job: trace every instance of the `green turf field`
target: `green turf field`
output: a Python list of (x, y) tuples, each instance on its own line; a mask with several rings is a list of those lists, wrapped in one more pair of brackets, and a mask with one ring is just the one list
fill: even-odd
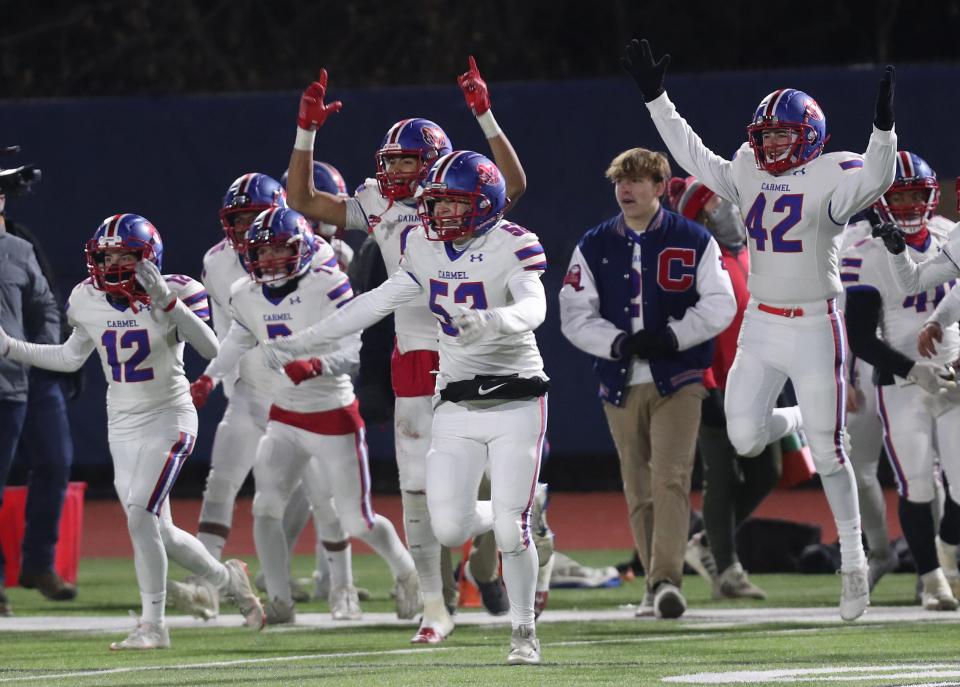
[[(350, 627), (348, 622), (333, 630), (276, 628), (257, 634), (238, 627), (204, 627), (199, 621), (171, 629), (172, 649), (139, 653), (112, 653), (106, 647), (124, 632), (62, 632), (2, 631), (2, 625), (32, 616), (65, 616), (81, 622), (85, 616), (122, 616), (139, 606), (131, 561), (101, 559), (82, 562), (79, 597), (75, 603), (54, 604), (27, 590), (8, 590), (17, 618), (0, 620), (0, 685), (220, 685), (224, 684), (333, 685), (603, 685), (731, 684), (748, 685), (960, 685), (960, 613), (928, 613), (917, 619), (912, 611), (913, 575), (885, 577), (874, 593), (874, 608), (858, 623), (840, 624), (832, 612), (823, 612), (815, 619), (804, 618), (799, 608), (835, 608), (840, 581), (834, 576), (755, 576), (772, 598), (766, 602), (711, 602), (706, 585), (697, 577), (687, 577), (684, 588), (691, 610), (682, 621), (638, 620), (624, 607), (619, 619), (590, 620), (590, 612), (615, 611), (623, 605), (637, 602), (643, 591), (639, 581), (617, 589), (581, 591), (554, 590), (538, 631), (543, 647), (543, 666), (510, 668), (504, 664), (510, 633), (507, 625), (461, 625), (447, 641), (435, 647), (413, 647), (407, 643), (415, 626)], [(362, 604), (366, 613), (391, 612), (388, 572), (380, 560), (371, 556), (355, 556), (356, 583), (370, 589), (374, 598)], [(574, 552), (580, 562), (603, 566), (626, 558), (626, 552)], [(582, 610), (579, 620), (550, 622), (550, 612)], [(300, 614), (326, 612), (324, 602), (297, 605)], [(306, 576), (312, 561), (305, 557), (296, 560), (295, 574)], [(731, 616), (735, 609), (757, 609), (754, 615)], [(776, 607), (784, 610), (763, 616), (763, 609)], [(222, 616), (228, 620), (232, 612), (225, 604)]]

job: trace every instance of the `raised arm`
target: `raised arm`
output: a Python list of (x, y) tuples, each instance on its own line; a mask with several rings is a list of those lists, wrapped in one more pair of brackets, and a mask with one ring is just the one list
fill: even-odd
[(327, 105), (324, 100), (327, 83), (327, 71), (321, 68), (318, 80), (310, 84), (301, 96), (298, 118), (298, 126), (294, 147), (289, 164), (287, 184), (287, 200), (290, 207), (315, 220), (342, 227), (346, 225), (346, 204), (344, 199), (316, 189), (313, 180), (313, 153), (316, 130), (323, 126), (330, 113), (341, 111), (342, 104), (339, 100)]
[(731, 174), (731, 163), (717, 155), (707, 148), (699, 137), (679, 114), (664, 90), (663, 81), (671, 57), (665, 54), (660, 60), (655, 62), (648, 42), (633, 40), (626, 48), (625, 55), (621, 62), (624, 68), (634, 79), (641, 90), (654, 124), (671, 154), (678, 164), (716, 193), (736, 204), (740, 201)]
[(468, 106), (476, 118), (490, 146), (494, 160), (504, 177), (508, 202), (505, 212), (514, 206), (527, 187), (525, 173), (516, 152), (498, 124), (492, 113), (488, 88), (477, 67), (475, 59), (472, 55), (468, 57), (469, 69), (457, 79)]

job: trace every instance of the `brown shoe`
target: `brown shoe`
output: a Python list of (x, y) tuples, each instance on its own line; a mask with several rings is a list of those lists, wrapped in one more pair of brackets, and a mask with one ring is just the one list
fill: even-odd
[(39, 573), (21, 573), (19, 581), (21, 587), (28, 589), (38, 589), (47, 600), (62, 601), (73, 600), (77, 595), (76, 587), (62, 579), (54, 570), (50, 569)]
[(12, 608), (5, 593), (5, 587), (0, 583), (0, 617), (9, 617), (13, 615)]

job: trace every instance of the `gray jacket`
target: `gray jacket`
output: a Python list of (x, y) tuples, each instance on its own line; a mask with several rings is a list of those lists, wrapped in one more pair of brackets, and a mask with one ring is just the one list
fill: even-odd
[[(32, 246), (26, 241), (2, 231), (0, 235), (0, 324), (6, 333), (12, 337), (37, 343), (60, 344), (60, 317), (55, 299), (40, 268)], [(27, 368), (20, 363), (0, 358), (0, 401), (26, 401), (28, 385)]]

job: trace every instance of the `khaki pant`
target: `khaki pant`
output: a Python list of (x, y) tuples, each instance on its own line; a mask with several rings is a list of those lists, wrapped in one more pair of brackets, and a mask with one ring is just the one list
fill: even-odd
[(683, 562), (689, 526), (689, 491), (701, 411), (701, 402), (706, 392), (701, 384), (688, 384), (669, 396), (661, 397), (652, 382), (628, 387), (622, 407), (603, 403), (612, 436), (618, 452), (631, 527), (639, 556), (646, 572), (647, 588), (652, 590), (657, 583), (667, 580), (679, 587), (682, 583)]

